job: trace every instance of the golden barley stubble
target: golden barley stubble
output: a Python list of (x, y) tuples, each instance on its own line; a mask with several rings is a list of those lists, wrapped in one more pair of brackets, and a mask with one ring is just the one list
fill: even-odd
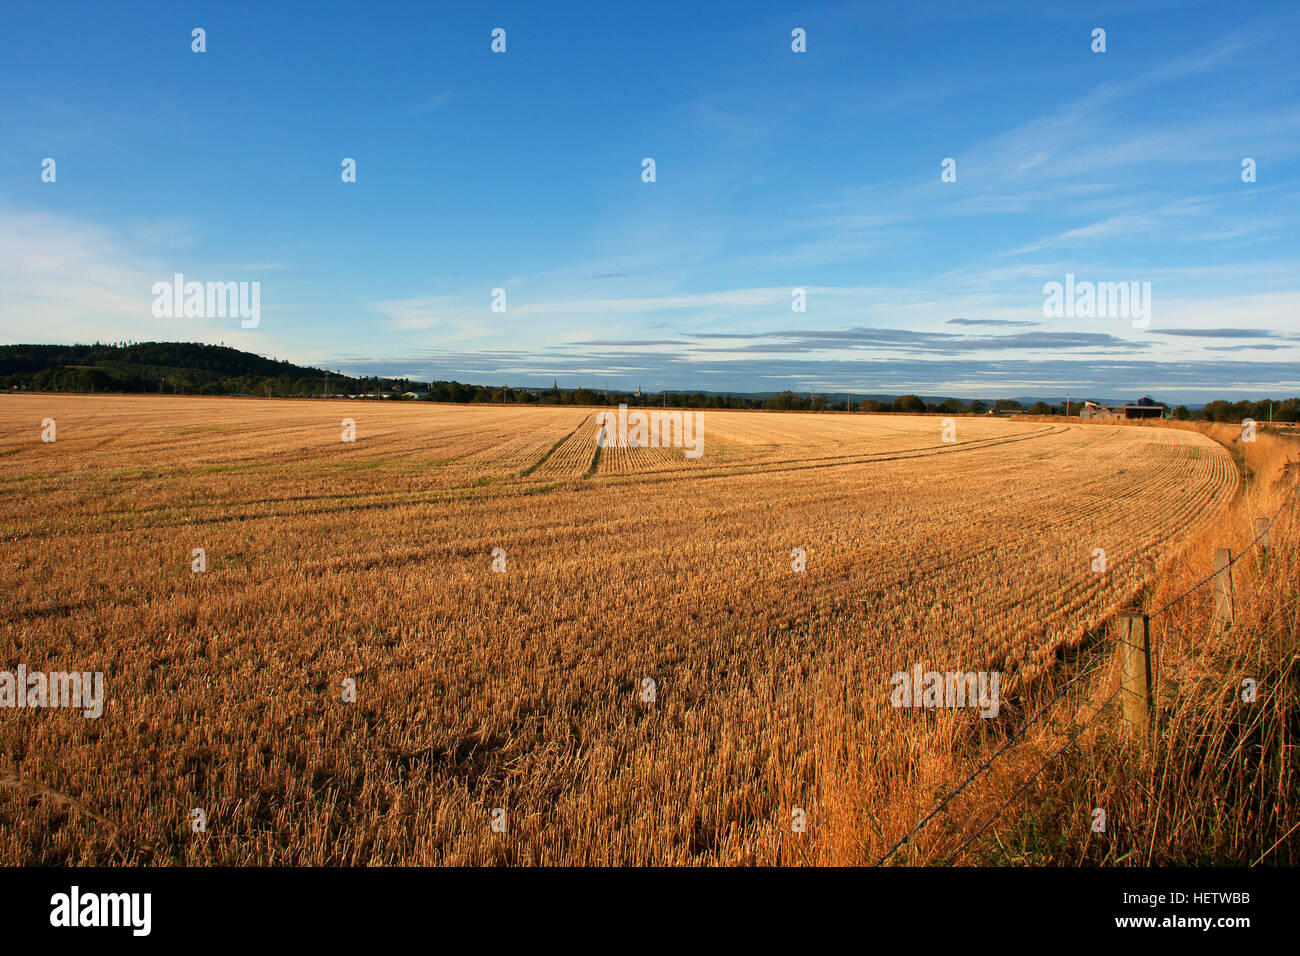
[[(674, 448), (596, 448), (595, 409), (27, 394), (0, 398), (1, 665), (105, 671), (107, 706), (94, 722), (59, 711), (0, 711), (0, 773), (75, 799), (103, 820), (19, 787), (0, 788), (0, 863), (784, 863), (864, 854), (883, 843), (870, 824), (885, 811), (844, 797), (847, 741), (867, 741), (874, 752), (852, 763), (855, 792), (886, 802), (951, 763), (954, 716), (897, 711), (889, 706), (890, 674), (922, 662), (935, 669), (1001, 669), (1009, 693), (1150, 580), (1163, 551), (1225, 505), (1239, 482), (1227, 450), (1196, 432), (957, 418), (957, 441), (942, 442), (938, 417), (704, 411), (702, 456), (691, 461)], [(39, 441), (43, 418), (57, 419), (58, 442)], [(339, 441), (341, 419), (356, 420), (356, 442)], [(1095, 547), (1107, 550), (1107, 573), (1090, 569)], [(806, 832), (790, 834), (793, 808), (806, 812)], [(192, 809), (205, 810), (206, 832), (190, 831)], [(204, 549), (206, 571), (190, 570), (194, 548)], [(805, 551), (806, 571), (791, 570), (794, 548)], [(654, 701), (640, 699), (644, 679), (655, 681)]]

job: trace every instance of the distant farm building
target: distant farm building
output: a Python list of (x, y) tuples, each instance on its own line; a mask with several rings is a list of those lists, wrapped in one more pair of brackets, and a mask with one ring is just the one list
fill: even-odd
[(1143, 397), (1133, 404), (1121, 405), (1107, 405), (1086, 401), (1080, 413), (1081, 419), (1130, 419), (1163, 418), (1165, 413), (1165, 407)]

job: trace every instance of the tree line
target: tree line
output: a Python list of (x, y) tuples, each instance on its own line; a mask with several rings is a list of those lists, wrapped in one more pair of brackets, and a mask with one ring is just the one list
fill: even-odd
[[(227, 395), (298, 398), (344, 395), (459, 403), (662, 407), (799, 411), (838, 411), (880, 413), (1003, 414), (1066, 415), (1067, 405), (1040, 401), (1027, 405), (1013, 399), (963, 401), (954, 397), (930, 402), (914, 394), (856, 399), (849, 396), (785, 391), (769, 396), (667, 391), (653, 394), (581, 387), (561, 389), (556, 382), (549, 388), (471, 385), (453, 381), (418, 382), (407, 378), (351, 376), (335, 371), (301, 366), (223, 346), (194, 343), (123, 342), (82, 345), (0, 345), (0, 389), (56, 392)], [(1266, 398), (1258, 401), (1212, 401), (1196, 412), (1180, 404), (1169, 413), (1174, 419), (1237, 422), (1249, 417), (1257, 421), (1300, 421), (1300, 397), (1277, 401)], [(1070, 401), (1067, 412), (1076, 416), (1083, 402)]]

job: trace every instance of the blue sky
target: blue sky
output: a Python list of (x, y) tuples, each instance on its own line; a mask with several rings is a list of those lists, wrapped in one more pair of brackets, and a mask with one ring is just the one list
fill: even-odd
[[(1300, 5), (1285, 3), (714, 3), (50, 4), (7, 1), (0, 51), (0, 342), (211, 341), (341, 371), (502, 384), (674, 388), (1126, 397), (1145, 392), (1170, 400), (1300, 394)], [(152, 285), (179, 272), (188, 280), (261, 282), (261, 325), (245, 331), (235, 318), (154, 318)], [(1070, 273), (1083, 282), (1151, 282), (1150, 326), (1136, 329), (1129, 317), (1045, 318), (1043, 286)], [(356, 158), (357, 182), (341, 182), (342, 158)], [(206, 30), (207, 53), (191, 52), (192, 28)], [(490, 51), (493, 28), (506, 29), (506, 53)], [(806, 30), (807, 53), (791, 51), (793, 28)], [(941, 160), (956, 160), (956, 182), (941, 182)], [(491, 311), (492, 289), (506, 289), (506, 312)], [(642, 158), (655, 158), (656, 182), (642, 182)], [(44, 158), (56, 159), (56, 182), (41, 182)], [(1106, 53), (1091, 51), (1095, 27), (1106, 29)], [(1257, 181), (1242, 182), (1243, 158), (1256, 160)], [(792, 312), (792, 289), (806, 290), (806, 312)]]

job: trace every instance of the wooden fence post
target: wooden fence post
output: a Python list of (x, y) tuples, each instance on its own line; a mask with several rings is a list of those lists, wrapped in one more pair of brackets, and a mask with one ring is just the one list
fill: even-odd
[(1122, 717), (1129, 740), (1141, 743), (1149, 740), (1154, 709), (1149, 619), (1145, 614), (1138, 612), (1122, 612), (1116, 620), (1116, 637), (1121, 676), (1122, 698)]
[(1214, 567), (1215, 619), (1216, 623), (1231, 624), (1234, 620), (1234, 615), (1231, 572), (1231, 549), (1221, 548), (1214, 551)]

